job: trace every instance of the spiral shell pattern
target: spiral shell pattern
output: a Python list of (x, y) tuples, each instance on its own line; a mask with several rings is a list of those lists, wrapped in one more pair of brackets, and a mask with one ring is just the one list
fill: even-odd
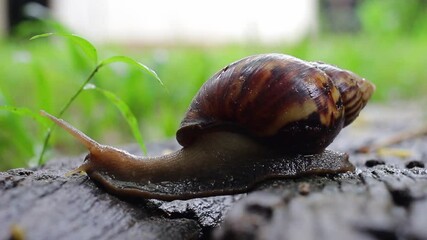
[[(355, 98), (361, 98), (352, 85), (345, 88), (349, 92), (344, 99), (341, 90), (326, 71), (322, 70), (323, 65), (319, 63), (310, 63), (288, 55), (280, 54), (263, 54), (245, 58), (229, 65), (210, 78), (201, 88), (193, 100), (177, 133), (177, 140), (184, 147), (190, 145), (202, 133), (212, 131), (236, 131), (257, 139), (262, 143), (272, 145), (286, 152), (297, 153), (314, 153), (322, 151), (330, 144), (345, 124), (352, 121), (345, 119), (345, 112), (350, 116), (356, 116), (366, 103), (362, 104)], [(345, 111), (345, 104), (351, 106), (350, 111)]]

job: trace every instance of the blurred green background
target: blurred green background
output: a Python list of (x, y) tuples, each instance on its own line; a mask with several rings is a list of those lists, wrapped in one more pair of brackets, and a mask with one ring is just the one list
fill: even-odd
[[(319, 8), (320, 32), (314, 36), (309, 36), (297, 43), (266, 45), (251, 41), (243, 44), (223, 44), (209, 47), (180, 44), (168, 46), (156, 46), (96, 45), (101, 59), (115, 55), (124, 55), (134, 58), (155, 70), (164, 83), (164, 88), (155, 80), (134, 67), (123, 64), (115, 64), (100, 70), (92, 81), (97, 85), (114, 92), (127, 103), (138, 119), (142, 135), (146, 142), (152, 142), (173, 137), (192, 98), (204, 81), (228, 63), (249, 55), (268, 52), (286, 53), (305, 60), (327, 62), (350, 70), (374, 82), (378, 88), (372, 100), (386, 104), (390, 101), (425, 99), (427, 87), (427, 0), (373, 0), (358, 2), (354, 13), (357, 21), (341, 25), (323, 8)], [(37, 112), (40, 108), (56, 115), (85, 79), (93, 68), (79, 47), (63, 38), (48, 38), (29, 41), (30, 36), (46, 32), (68, 31), (63, 25), (51, 19), (38, 21), (24, 22), (15, 27), (11, 35), (0, 39), (0, 105), (9, 105), (29, 108)], [(63, 117), (90, 136), (105, 144), (120, 145), (135, 142), (127, 125), (116, 108), (97, 92), (84, 91)], [(30, 118), (17, 115), (7, 111), (0, 111), (0, 170), (26, 166), (34, 161), (41, 148), (46, 129)], [(47, 158), (57, 151), (66, 154), (80, 153), (84, 151), (66, 132), (55, 130), (50, 143), (52, 147)]]

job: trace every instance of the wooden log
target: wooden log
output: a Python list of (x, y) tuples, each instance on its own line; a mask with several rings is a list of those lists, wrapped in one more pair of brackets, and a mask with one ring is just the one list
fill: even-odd
[(309, 178), (283, 182), (282, 181), (262, 186), (264, 190), (252, 194), (233, 206), (225, 220), (215, 234), (215, 239), (427, 239), (427, 170), (418, 168), (402, 169), (387, 165), (379, 165), (372, 168), (359, 169), (356, 173), (318, 178)]

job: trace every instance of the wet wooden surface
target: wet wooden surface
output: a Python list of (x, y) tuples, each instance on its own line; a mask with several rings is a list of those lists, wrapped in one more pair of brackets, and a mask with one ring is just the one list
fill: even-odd
[[(427, 138), (418, 138), (369, 154), (360, 154), (353, 151), (359, 146), (391, 135), (396, 132), (413, 129), (423, 124), (423, 115), (416, 108), (393, 106), (369, 106), (359, 119), (349, 128), (344, 130), (333, 144), (331, 149), (349, 152), (351, 161), (358, 167), (354, 173), (289, 180), (279, 180), (263, 183), (254, 191), (244, 194), (167, 202), (155, 200), (145, 200), (137, 202), (127, 202), (106, 193), (85, 176), (64, 177), (64, 173), (81, 163), (84, 155), (54, 159), (41, 169), (16, 169), (0, 173), (0, 239), (16, 238), (35, 239), (427, 239), (427, 172), (426, 168)], [(148, 146), (152, 155), (177, 147), (173, 141)], [(397, 108), (404, 109), (404, 113), (395, 113)]]

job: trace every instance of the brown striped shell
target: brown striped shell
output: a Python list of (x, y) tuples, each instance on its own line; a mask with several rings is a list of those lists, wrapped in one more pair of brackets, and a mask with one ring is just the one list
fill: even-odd
[(206, 131), (229, 131), (240, 132), (259, 140), (260, 142), (274, 146), (286, 152), (299, 153), (315, 153), (323, 151), (333, 140), (342, 128), (352, 122), (366, 104), (375, 88), (372, 84), (353, 73), (327, 64), (315, 62), (307, 62), (288, 55), (278, 54), (263, 54), (248, 57), (230, 64), (210, 78), (201, 88), (193, 100), (177, 133), (177, 140), (184, 147), (188, 146)]

